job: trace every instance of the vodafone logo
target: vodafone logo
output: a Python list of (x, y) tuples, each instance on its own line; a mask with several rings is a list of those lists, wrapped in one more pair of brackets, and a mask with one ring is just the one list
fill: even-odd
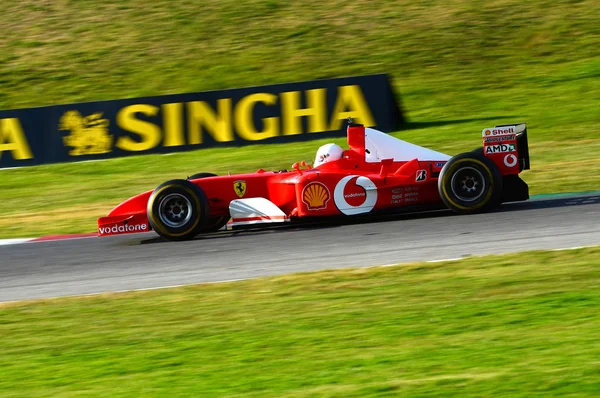
[(147, 224), (136, 224), (132, 225), (115, 225), (111, 227), (100, 227), (99, 232), (101, 235), (108, 234), (131, 233), (132, 232), (143, 232), (148, 230)]
[(517, 163), (517, 157), (513, 154), (509, 154), (504, 157), (504, 164), (508, 167), (514, 167)]
[(351, 175), (345, 177), (338, 182), (334, 190), (334, 201), (338, 209), (345, 215), (352, 215), (366, 213), (373, 209), (377, 200), (377, 187), (369, 178), (355, 175)]

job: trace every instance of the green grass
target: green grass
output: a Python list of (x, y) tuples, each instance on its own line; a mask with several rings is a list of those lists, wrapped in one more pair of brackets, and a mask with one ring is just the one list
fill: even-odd
[[(600, 9), (597, 0), (527, 2), (502, 0), (482, 1), (319, 1), (286, 2), (274, 0), (179, 2), (165, 1), (62, 1), (52, 2), (20, 1), (5, 5), (1, 18), (3, 33), (0, 37), (0, 109), (186, 92), (385, 72), (391, 74), (410, 123), (405, 131), (396, 134), (403, 139), (453, 154), (479, 146), (481, 129), (495, 124), (525, 121), (529, 124), (532, 170), (523, 174), (533, 194), (600, 189), (600, 56), (600, 26), (597, 22)], [(0, 172), (0, 237), (11, 237), (57, 233), (89, 232), (95, 230), (95, 219), (129, 196), (154, 187), (167, 178), (185, 176), (199, 171), (240, 172), (289, 167), (295, 160), (312, 160), (320, 142), (236, 149), (215, 149), (168, 156), (148, 156), (95, 163), (46, 166)]]
[(198, 285), (174, 289), (12, 303), (0, 305), (0, 395), (4, 397), (168, 396), (239, 397), (380, 397), (412, 396), (501, 397), (597, 396), (600, 391), (600, 316), (597, 309), (600, 298), (600, 247), (558, 252), (535, 252), (489, 257), (477, 257), (446, 263), (422, 263), (393, 267), (330, 271), (292, 275), (221, 284)]

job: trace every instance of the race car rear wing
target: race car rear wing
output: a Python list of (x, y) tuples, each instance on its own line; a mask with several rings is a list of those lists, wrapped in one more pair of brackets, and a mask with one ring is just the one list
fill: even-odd
[(516, 131), (517, 140), (517, 144), (518, 158), (520, 167), (520, 171), (526, 170), (530, 170), (530, 161), (528, 145), (527, 131), (527, 127), (526, 123), (518, 123), (520, 124), (506, 125), (502, 125), (494, 126), (498, 128), (510, 126), (514, 126)]
[(514, 175), (530, 168), (530, 164), (527, 133), (527, 127), (525, 123), (516, 124), (498, 125), (491, 128), (486, 128), (482, 130), (483, 144), (483, 148), (485, 156), (492, 160), (498, 167), (502, 175)]

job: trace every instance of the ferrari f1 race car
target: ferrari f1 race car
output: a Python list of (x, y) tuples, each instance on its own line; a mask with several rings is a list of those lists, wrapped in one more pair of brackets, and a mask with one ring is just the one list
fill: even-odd
[(254, 173), (222, 176), (202, 172), (185, 179), (168, 180), (155, 188), (126, 200), (98, 221), (98, 235), (103, 236), (142, 232), (152, 230), (168, 240), (178, 241), (191, 239), (199, 234), (213, 232), (225, 227), (234, 229), (238, 226), (306, 221), (324, 217), (368, 215), (424, 207), (446, 207), (457, 213), (464, 214), (483, 212), (507, 202), (529, 199), (528, 186), (519, 176), (520, 172), (530, 167), (526, 124), (502, 125), (482, 130), (483, 146), (470, 152), (462, 153), (453, 157), (397, 139), (387, 134), (349, 121), (347, 132), (348, 150), (331, 143), (318, 149), (314, 164), (310, 166), (303, 162), (294, 164), (291, 171), (266, 171), (261, 169)]

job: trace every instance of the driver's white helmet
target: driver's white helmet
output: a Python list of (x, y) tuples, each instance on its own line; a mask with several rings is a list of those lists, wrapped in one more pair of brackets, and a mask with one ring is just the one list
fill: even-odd
[(317, 150), (316, 158), (314, 163), (314, 167), (318, 166), (325, 163), (336, 160), (341, 159), (343, 155), (343, 149), (337, 144), (330, 143), (322, 146)]

